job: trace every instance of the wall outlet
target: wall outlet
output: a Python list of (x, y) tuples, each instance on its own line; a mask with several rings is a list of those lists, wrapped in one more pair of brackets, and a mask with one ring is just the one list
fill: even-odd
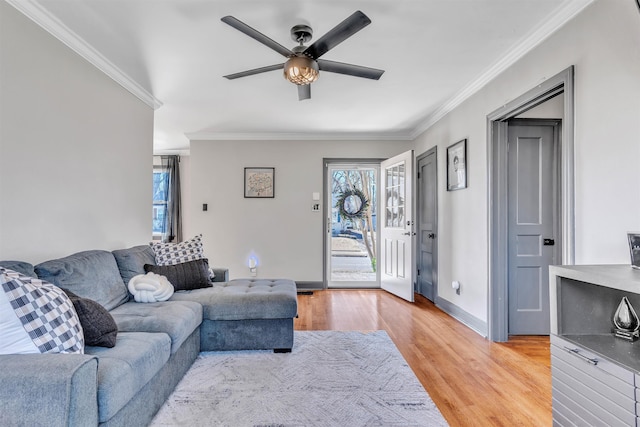
[(319, 212), (320, 210), (320, 204), (318, 203), (313, 203), (312, 206), (312, 211), (314, 211)]
[(457, 295), (460, 295), (460, 291), (461, 287), (459, 282), (457, 281), (453, 281), (452, 283), (452, 287), (455, 291)]

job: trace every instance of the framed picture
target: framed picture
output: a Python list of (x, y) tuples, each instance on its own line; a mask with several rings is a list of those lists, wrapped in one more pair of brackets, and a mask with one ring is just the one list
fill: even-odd
[(246, 167), (244, 170), (244, 198), (274, 198), (274, 188), (275, 168), (271, 167)]
[(447, 190), (450, 191), (467, 188), (466, 165), (466, 146), (467, 140), (464, 139), (451, 145), (447, 149)]
[(629, 232), (628, 234), (627, 232), (629, 245), (631, 262), (631, 266), (636, 269), (640, 269), (640, 233), (633, 233)]

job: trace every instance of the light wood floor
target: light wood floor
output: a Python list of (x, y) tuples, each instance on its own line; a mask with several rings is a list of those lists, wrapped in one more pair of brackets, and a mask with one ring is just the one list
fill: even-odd
[(416, 302), (412, 304), (380, 290), (315, 290), (313, 295), (298, 295), (299, 318), (295, 320), (295, 330), (386, 330), (443, 415), (451, 426), (551, 426), (551, 383), (549, 341), (548, 337), (512, 337), (508, 343), (493, 343), (446, 314), (425, 298), (416, 294)]

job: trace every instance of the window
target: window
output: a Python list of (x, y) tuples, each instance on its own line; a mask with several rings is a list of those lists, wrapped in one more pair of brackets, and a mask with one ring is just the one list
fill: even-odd
[(154, 156), (153, 179), (153, 193), (152, 232), (153, 240), (159, 240), (163, 242), (180, 242), (182, 237), (181, 228), (181, 206), (179, 168), (180, 157), (176, 155)]
[(153, 177), (153, 236), (161, 236), (166, 233), (166, 222), (168, 206), (169, 188), (169, 172), (160, 168), (154, 168)]

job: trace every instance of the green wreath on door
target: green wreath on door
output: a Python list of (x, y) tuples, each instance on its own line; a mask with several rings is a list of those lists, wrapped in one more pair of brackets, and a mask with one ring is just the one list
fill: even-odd
[(346, 220), (351, 219), (364, 219), (366, 215), (369, 205), (369, 201), (361, 190), (357, 189), (347, 189), (338, 198), (335, 205), (339, 212), (340, 217)]

